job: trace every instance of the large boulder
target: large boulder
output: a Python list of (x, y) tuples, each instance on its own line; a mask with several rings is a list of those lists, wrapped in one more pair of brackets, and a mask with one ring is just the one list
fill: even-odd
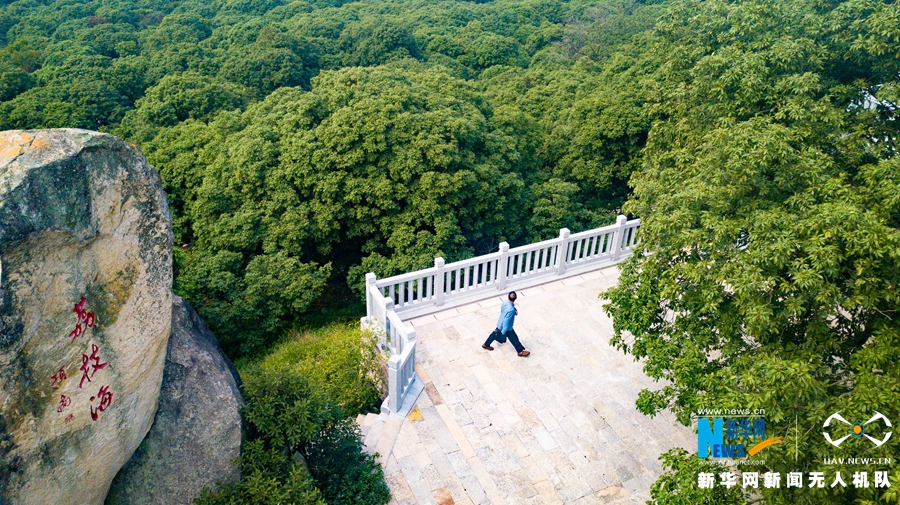
[(0, 503), (47, 505), (102, 504), (115, 475), (131, 456), (149, 430), (157, 406), (172, 312), (172, 235), (169, 212), (159, 176), (136, 148), (113, 136), (81, 130), (8, 131), (0, 133), (0, 415)]
[(244, 403), (239, 388), (240, 382), (236, 371), (221, 349), (214, 335), (188, 303), (175, 296), (172, 317), (172, 331), (169, 341), (159, 405), (153, 426), (134, 456), (115, 479), (107, 499), (107, 505), (128, 504), (156, 505), (190, 505), (206, 485), (214, 489), (217, 483), (239, 480), (239, 469), (232, 463), (240, 454), (242, 440), (241, 409)]

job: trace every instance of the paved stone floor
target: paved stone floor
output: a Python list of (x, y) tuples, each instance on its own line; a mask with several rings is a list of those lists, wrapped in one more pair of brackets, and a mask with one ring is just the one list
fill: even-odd
[(426, 386), (411, 414), (406, 418), (370, 415), (360, 421), (369, 450), (379, 452), (394, 503), (440, 504), (642, 503), (649, 498), (649, 488), (661, 472), (658, 455), (675, 446), (690, 448), (696, 441), (690, 429), (676, 423), (667, 412), (652, 419), (637, 412), (634, 405), (638, 392), (644, 387), (660, 387), (643, 375), (640, 364), (608, 345), (613, 325), (603, 311), (598, 292), (616, 283), (617, 271), (614, 267), (520, 291), (515, 329), (532, 356), (520, 359), (510, 344), (496, 345), (492, 353), (479, 347), (495, 325), (499, 314), (500, 297), (410, 321), (417, 329), (417, 373)]

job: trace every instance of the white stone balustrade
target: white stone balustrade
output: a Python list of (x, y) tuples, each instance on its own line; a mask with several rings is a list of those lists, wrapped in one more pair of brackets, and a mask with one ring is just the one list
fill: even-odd
[(506, 242), (501, 243), (498, 252), (446, 264), (443, 258), (436, 258), (434, 267), (378, 280), (373, 272), (366, 275), (367, 316), (361, 322), (378, 334), (381, 349), (390, 353), (388, 364), (388, 397), (382, 411), (400, 412), (405, 396), (415, 383), (415, 330), (403, 324), (403, 320), (427, 315), (484, 299), (509, 290), (522, 289), (607, 267), (628, 257), (640, 242), (637, 231), (640, 225), (640, 219), (628, 221), (625, 216), (619, 215), (616, 224), (574, 234), (563, 227), (558, 238), (510, 249)]

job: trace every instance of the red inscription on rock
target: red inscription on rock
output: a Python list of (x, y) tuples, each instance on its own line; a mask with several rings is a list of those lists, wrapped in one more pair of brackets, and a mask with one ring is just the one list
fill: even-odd
[(100, 363), (100, 359), (98, 355), (99, 348), (96, 344), (92, 344), (92, 352), (89, 358), (86, 354), (82, 354), (82, 365), (80, 369), (83, 373), (80, 383), (79, 388), (83, 388), (83, 384), (86, 379), (90, 383), (96, 371), (108, 366), (108, 362)]
[(81, 296), (81, 300), (74, 306), (73, 311), (78, 316), (78, 321), (74, 330), (69, 334), (72, 344), (79, 337), (83, 335), (86, 329), (94, 326), (96, 318), (94, 313), (85, 311), (84, 306), (86, 302), (86, 298)]
[(64, 367), (60, 367), (56, 374), (52, 375), (52, 381), (51, 387), (55, 387), (63, 383), (61, 382), (68, 378), (65, 373)]
[(71, 405), (71, 398), (68, 397), (64, 395), (61, 395), (60, 401), (57, 410), (58, 413), (62, 413), (65, 408)]
[[(111, 404), (114, 395), (108, 391), (109, 385), (100, 388), (97, 396), (91, 396), (90, 399), (91, 405), (90, 407), (91, 417), (93, 421), (97, 421), (99, 417), (99, 413), (105, 411)], [(99, 398), (100, 403), (96, 410), (94, 409), (93, 404), (94, 400)]]

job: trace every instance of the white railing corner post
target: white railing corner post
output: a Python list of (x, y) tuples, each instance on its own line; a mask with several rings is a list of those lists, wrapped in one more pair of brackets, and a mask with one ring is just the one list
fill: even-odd
[(368, 322), (371, 323), (374, 317), (374, 301), (372, 298), (372, 290), (375, 289), (376, 277), (374, 273), (371, 272), (366, 274), (365, 278), (366, 284), (366, 307)]
[(444, 302), (444, 276), (445, 278), (444, 270), (445, 260), (441, 257), (437, 257), (434, 261), (436, 270), (435, 275), (435, 283), (434, 287), (435, 305), (440, 307)]
[(560, 230), (559, 241), (559, 245), (557, 251), (556, 257), (557, 275), (560, 276), (565, 272), (567, 259), (569, 254), (568, 247), (570, 232), (569, 228), (563, 228)]
[(392, 355), (388, 362), (388, 391), (389, 407), (392, 413), (398, 412), (402, 395), (401, 376), (399, 368), (400, 362), (400, 355)]
[(506, 241), (499, 243), (499, 249), (500, 257), (498, 261), (498, 271), (499, 279), (498, 290), (505, 290), (507, 282), (508, 258), (509, 245)]
[(627, 221), (627, 217), (623, 215), (618, 215), (616, 219), (616, 227), (613, 233), (612, 254), (612, 261), (616, 261), (619, 259), (622, 247), (624, 236), (624, 226)]

